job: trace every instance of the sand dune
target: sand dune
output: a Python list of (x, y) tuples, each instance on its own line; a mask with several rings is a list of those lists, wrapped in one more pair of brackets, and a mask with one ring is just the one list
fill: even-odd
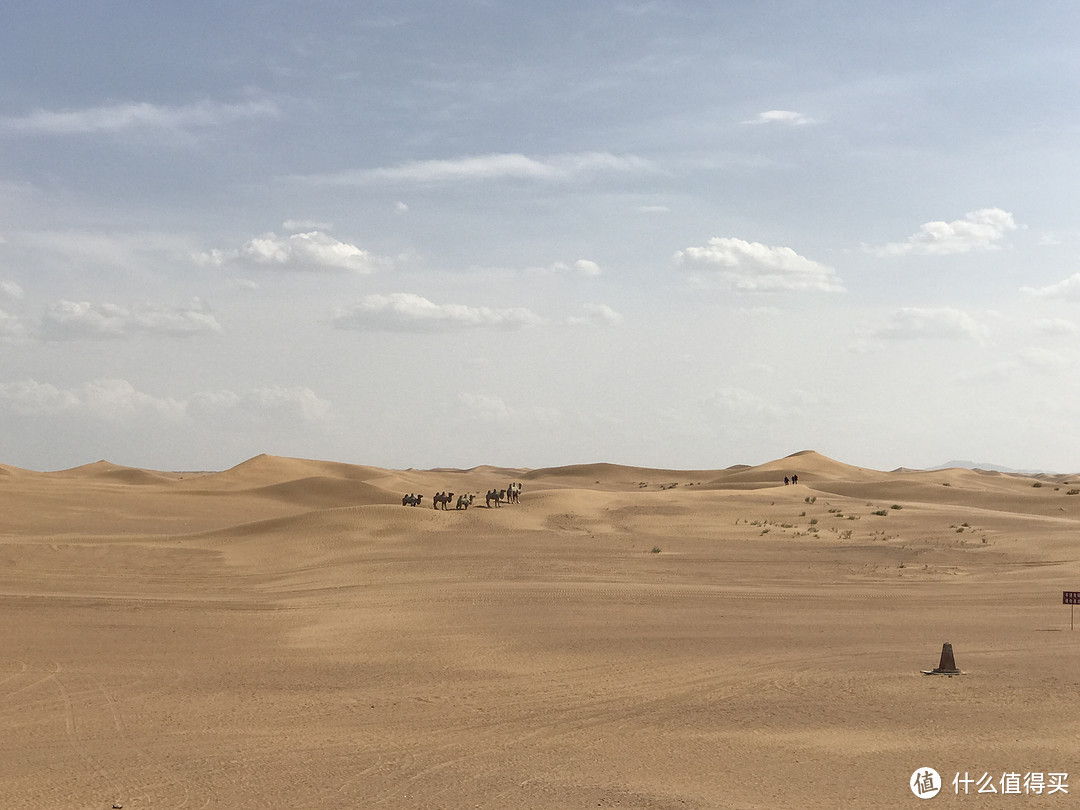
[[(6, 634), (0, 664), (0, 788), (19, 807), (353, 807), (540, 808), (895, 807), (918, 803), (907, 784), (915, 768), (935, 767), (946, 779), (938, 804), (955, 805), (953, 774), (1067, 773), (1080, 755), (1080, 722), (1074, 711), (1080, 653), (1060, 591), (1080, 589), (1080, 476), (1023, 476), (962, 469), (872, 471), (805, 451), (769, 463), (712, 470), (666, 470), (599, 463), (548, 468), (392, 469), (262, 455), (220, 472), (143, 471), (103, 462), (51, 473), (0, 466), (0, 614)], [(963, 677), (927, 677), (945, 640), (952, 642)], [(436, 490), (480, 495), (469, 511), (431, 509)], [(522, 481), (522, 502), (486, 508), (483, 493)], [(1025, 801), (1065, 808), (1080, 789), (1080, 773), (1067, 794), (1029, 795)], [(420, 508), (399, 505), (410, 491), (426, 495)], [(973, 794), (967, 801), (1009, 801)]]

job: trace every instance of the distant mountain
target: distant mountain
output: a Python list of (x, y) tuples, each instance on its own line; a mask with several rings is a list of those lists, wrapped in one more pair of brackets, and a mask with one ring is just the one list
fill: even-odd
[(1016, 469), (994, 464), (982, 462), (977, 463), (969, 460), (953, 460), (929, 469), (932, 470), (942, 470), (952, 468), (963, 468), (975, 470), (981, 470), (992, 471), (1010, 474), (1028, 475), (1049, 474), (1056, 474), (1046, 470), (1028, 470)]

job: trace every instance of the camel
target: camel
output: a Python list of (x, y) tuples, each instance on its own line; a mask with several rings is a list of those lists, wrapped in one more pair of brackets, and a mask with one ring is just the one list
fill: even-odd
[(497, 507), (501, 506), (501, 502), (506, 496), (506, 490), (491, 490), (486, 495), (486, 503), (488, 508), (491, 508), (491, 502), (494, 500), (496, 508)]
[(402, 506), (406, 505), (415, 507), (419, 505), (423, 497), (423, 495), (408, 494), (402, 498)]
[(459, 495), (455, 508), (459, 510), (462, 509), (468, 509), (473, 502), (475, 496), (471, 494), (467, 495)]
[(521, 483), (511, 483), (506, 491), (507, 495), (507, 499), (509, 503), (518, 503), (520, 494), (522, 487)]
[(437, 493), (433, 498), (433, 508), (437, 509), (441, 506), (444, 511), (447, 509), (447, 504), (453, 500), (454, 493), (444, 493)]

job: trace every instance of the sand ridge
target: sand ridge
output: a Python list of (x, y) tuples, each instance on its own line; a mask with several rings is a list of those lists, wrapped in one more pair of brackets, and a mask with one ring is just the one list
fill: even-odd
[[(1080, 723), (1072, 709), (1080, 677), (1080, 648), (1060, 591), (1080, 588), (1080, 476), (1028, 476), (958, 470), (876, 472), (805, 451), (764, 465), (677, 471), (593, 463), (545, 469), (398, 470), (262, 455), (220, 472), (162, 472), (99, 462), (53, 473), (0, 468), (0, 600), (5, 638), (0, 668), (0, 787), (22, 807), (278, 807), (295, 806), (544, 808), (895, 807), (917, 802), (907, 785), (915, 767), (934, 766), (939, 772), (1080, 771)], [(926, 678), (944, 641), (953, 642), (962, 677)], [(480, 495), (469, 511), (431, 509), (436, 490)], [(483, 492), (522, 481), (521, 503), (485, 508)], [(1079, 786), (1068, 796), (1028, 797), (1048, 806), (1067, 806)], [(425, 493), (423, 507), (400, 506), (409, 492)], [(935, 803), (961, 804), (949, 783)]]

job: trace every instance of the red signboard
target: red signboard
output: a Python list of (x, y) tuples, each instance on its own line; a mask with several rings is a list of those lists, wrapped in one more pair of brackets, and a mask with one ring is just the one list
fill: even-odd
[(1080, 604), (1080, 591), (1063, 591), (1063, 604), (1075, 605)]

